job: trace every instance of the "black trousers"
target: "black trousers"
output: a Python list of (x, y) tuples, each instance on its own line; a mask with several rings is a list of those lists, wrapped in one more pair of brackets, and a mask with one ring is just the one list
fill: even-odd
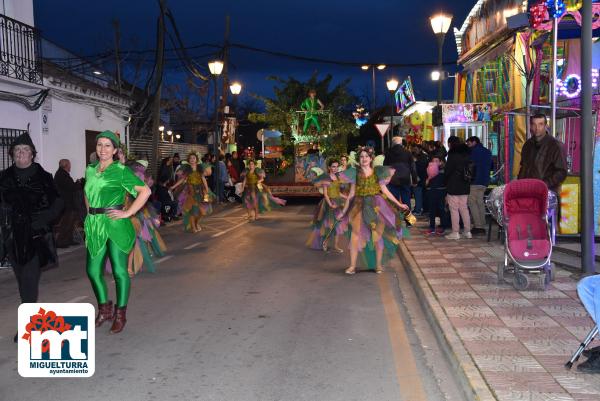
[(435, 218), (440, 216), (440, 227), (446, 229), (450, 227), (450, 219), (448, 214), (446, 211), (445, 203), (446, 191), (445, 189), (441, 189), (431, 188), (426, 191), (428, 195), (429, 211), (429, 230), (435, 230)]
[(39, 284), (41, 273), (38, 256), (36, 255), (30, 261), (23, 265), (16, 264), (12, 260), (14, 274), (17, 280), (21, 302), (24, 303), (35, 303), (38, 299)]

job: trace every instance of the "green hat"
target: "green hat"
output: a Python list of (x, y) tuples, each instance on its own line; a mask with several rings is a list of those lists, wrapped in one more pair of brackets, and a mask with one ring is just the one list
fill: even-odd
[(117, 147), (119, 147), (121, 142), (119, 138), (114, 132), (108, 130), (100, 133), (96, 136), (96, 140), (97, 142), (99, 138), (107, 138), (114, 142), (114, 145), (115, 143)]

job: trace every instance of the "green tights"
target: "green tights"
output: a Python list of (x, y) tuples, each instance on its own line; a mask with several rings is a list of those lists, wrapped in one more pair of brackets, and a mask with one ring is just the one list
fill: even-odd
[(130, 278), (128, 272), (128, 254), (120, 250), (116, 244), (112, 240), (108, 239), (98, 255), (92, 257), (88, 249), (87, 256), (87, 273), (97, 300), (98, 304), (104, 304), (108, 302), (108, 295), (107, 286), (103, 274), (104, 265), (107, 254), (112, 266), (112, 271), (116, 286), (117, 307), (123, 307), (127, 305), (130, 289)]

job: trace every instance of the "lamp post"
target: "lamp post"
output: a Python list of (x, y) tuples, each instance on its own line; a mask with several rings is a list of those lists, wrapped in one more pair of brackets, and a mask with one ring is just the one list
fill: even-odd
[(208, 63), (209, 70), (213, 78), (214, 86), (214, 107), (215, 119), (213, 141), (216, 159), (214, 169), (213, 168), (214, 174), (215, 191), (217, 195), (216, 203), (220, 204), (220, 180), (219, 161), (220, 141), (218, 129), (218, 89), (218, 78), (222, 72), (224, 65), (222, 61), (218, 60), (215, 60)]
[(159, 126), (160, 138), (161, 141), (164, 141), (164, 133), (165, 127), (163, 126)]
[(380, 64), (378, 65), (362, 65), (361, 68), (364, 71), (368, 71), (370, 68), (372, 72), (372, 100), (373, 104), (371, 108), (373, 110), (375, 109), (376, 105), (376, 92), (375, 87), (376, 89), (375, 78), (375, 69), (382, 71), (386, 68), (386, 64)]
[[(438, 71), (441, 77), (443, 73), (442, 66), (443, 68), (443, 45), (446, 34), (450, 26), (452, 20), (452, 16), (442, 13), (438, 14), (430, 18), (430, 22), (435, 35), (436, 35), (438, 44)], [(442, 79), (438, 79), (438, 92), (437, 105), (439, 106), (442, 101)]]
[(242, 87), (241, 83), (240, 83), (236, 81), (229, 86), (231, 92), (234, 97), (234, 113), (237, 113), (237, 98), (240, 93), (241, 93)]
[(390, 93), (392, 101), (391, 103), (390, 114), (390, 127), (388, 131), (388, 147), (392, 146), (391, 145), (391, 138), (393, 134), (393, 127), (394, 105), (394, 94), (397, 89), (399, 85), (399, 81), (393, 78), (392, 78), (388, 80), (387, 80), (386, 84), (387, 88)]
[(167, 130), (167, 134), (171, 141), (172, 142), (173, 142), (172, 137), (173, 139), (173, 133), (170, 129), (168, 132)]

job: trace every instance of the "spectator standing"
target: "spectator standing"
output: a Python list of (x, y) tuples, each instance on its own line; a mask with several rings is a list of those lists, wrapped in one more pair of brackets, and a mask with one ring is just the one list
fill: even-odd
[(219, 187), (219, 191), (218, 196), (221, 201), (225, 201), (224, 190), (224, 186), (228, 183), (229, 179), (227, 167), (224, 161), (224, 155), (219, 153), (218, 160), (219, 180), (220, 182)]
[(392, 138), (392, 147), (387, 151), (385, 156), (384, 165), (392, 167), (395, 171), (388, 186), (388, 188), (395, 198), (410, 207), (411, 189), (412, 182), (416, 184), (418, 179), (414, 160), (412, 154), (403, 147), (401, 137), (396, 136)]
[(174, 153), (172, 160), (172, 165), (174, 172), (180, 166), (181, 162), (180, 156), (179, 153)]
[(472, 234), (486, 234), (485, 225), (485, 214), (484, 195), (490, 180), (490, 171), (492, 167), (492, 156), (490, 151), (482, 145), (478, 137), (473, 136), (467, 139), (466, 143), (470, 150), (470, 158), (475, 169), (475, 174), (470, 186), (470, 191), (468, 199), (468, 204), (473, 220), (473, 226), (471, 230)]
[(71, 162), (67, 159), (61, 159), (59, 162), (59, 167), (54, 176), (54, 182), (60, 196), (64, 204), (62, 215), (57, 225), (56, 236), (56, 247), (61, 248), (65, 248), (76, 243), (73, 240), (73, 233), (75, 226), (79, 219), (75, 199), (76, 194), (81, 188), (80, 183), (74, 181), (70, 175), (71, 167)]
[(452, 232), (445, 237), (448, 239), (457, 240), (461, 238), (459, 233), (460, 229), (460, 219), (462, 218), (464, 229), (463, 236), (468, 239), (472, 238), (469, 212), (468, 205), (468, 198), (470, 191), (470, 183), (465, 176), (465, 171), (469, 166), (469, 149), (457, 136), (450, 136), (448, 139), (449, 151), (445, 171), (446, 176), (447, 202), (449, 206), (451, 218)]
[(159, 172), (158, 178), (158, 182), (169, 182), (174, 180), (174, 173), (175, 169), (174, 164), (174, 157), (167, 157), (162, 160)]
[[(445, 231), (450, 225), (445, 201), (446, 195), (445, 162), (438, 156), (433, 156), (427, 167), (427, 177), (425, 183), (427, 194), (427, 200), (429, 204), (429, 230), (425, 233), (428, 235), (443, 235)], [(436, 231), (435, 217), (440, 217), (440, 226)]]
[(522, 150), (520, 168), (518, 179), (533, 178), (542, 180), (547, 184), (548, 188), (558, 194), (560, 186), (567, 176), (567, 165), (563, 145), (556, 139), (547, 133), (547, 123), (546, 116), (540, 113), (533, 115), (530, 119), (530, 128), (532, 135), (525, 143)]
[(415, 206), (413, 210), (413, 214), (420, 215), (424, 212), (426, 203), (424, 201), (425, 189), (425, 185), (427, 177), (427, 168), (429, 161), (429, 157), (420, 145), (415, 144), (410, 148), (414, 159), (418, 180), (415, 186), (413, 185), (412, 189), (415, 200)]

